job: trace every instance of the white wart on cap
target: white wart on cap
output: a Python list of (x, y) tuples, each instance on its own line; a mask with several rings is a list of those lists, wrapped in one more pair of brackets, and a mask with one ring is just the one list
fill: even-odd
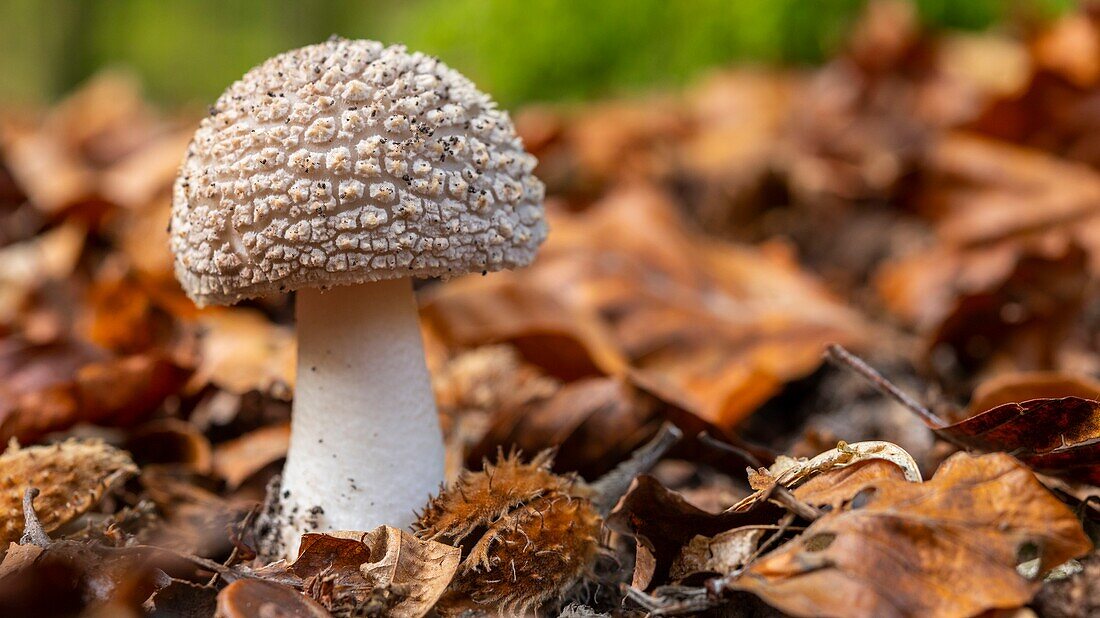
[(327, 287), (396, 278), (446, 276), (527, 266), (548, 232), (542, 212), (543, 184), (531, 174), (537, 160), (525, 151), (509, 117), (466, 78), (433, 57), (370, 41), (334, 39), (276, 56), (246, 74), (221, 96), (194, 136), (175, 185), (170, 232), (177, 277), (191, 298), (200, 304), (231, 304), (245, 298), (309, 287)]

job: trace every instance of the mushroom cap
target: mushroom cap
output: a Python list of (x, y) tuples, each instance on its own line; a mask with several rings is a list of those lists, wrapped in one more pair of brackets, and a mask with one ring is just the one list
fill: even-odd
[(547, 233), (542, 204), (544, 186), (532, 173), (537, 160), (525, 150), (508, 115), (464, 76), (433, 57), (372, 41), (336, 39), (286, 52), (259, 65), (226, 90), (201, 123), (187, 151), (174, 187), (170, 234), (176, 274), (187, 294), (199, 304), (231, 304), (245, 298), (309, 287), (329, 287), (391, 278), (448, 276), (515, 268), (529, 264)]

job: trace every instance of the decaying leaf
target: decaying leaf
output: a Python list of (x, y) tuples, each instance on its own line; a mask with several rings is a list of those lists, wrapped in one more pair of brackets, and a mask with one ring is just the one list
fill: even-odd
[[(526, 404), (498, 410), (482, 439), (469, 453), (466, 463), (473, 464), (489, 456), (505, 444), (530, 452), (537, 452), (547, 448), (555, 448), (555, 465), (557, 469), (575, 471), (588, 478), (593, 478), (607, 471), (647, 438), (655, 406), (651, 398), (640, 393), (625, 380), (605, 377), (579, 379), (561, 386), (548, 396), (530, 400)], [(613, 441), (605, 439), (609, 432), (615, 432), (620, 438)]]
[(745, 526), (726, 531), (710, 537), (698, 535), (689, 541), (672, 563), (669, 570), (669, 577), (674, 581), (680, 581), (688, 577), (709, 573), (726, 575), (731, 573), (748, 563), (755, 553), (761, 540), (774, 527), (764, 526)]
[(386, 525), (369, 532), (336, 531), (323, 534), (309, 533), (303, 535), (298, 558), (285, 569), (302, 580), (305, 591), (337, 616), (383, 615), (399, 618), (418, 618), (427, 614), (447, 589), (458, 568), (461, 552), (458, 548), (427, 540), (418, 539), (409, 533)]
[[(608, 529), (635, 537), (640, 561), (645, 560), (645, 564), (636, 564), (633, 586), (645, 590), (653, 581), (663, 581), (683, 547), (696, 535), (711, 536), (743, 526), (774, 524), (782, 516), (782, 510), (765, 502), (755, 503), (752, 508), (742, 511), (727, 510), (719, 513), (709, 513), (690, 504), (680, 495), (662, 486), (655, 478), (646, 475), (638, 477), (607, 519)], [(645, 566), (640, 577), (638, 571), (640, 566)]]
[(230, 441), (218, 445), (213, 452), (213, 471), (225, 480), (229, 487), (236, 488), (254, 474), (268, 465), (284, 457), (289, 447), (290, 431), (290, 423), (285, 423), (262, 427)]
[(420, 538), (443, 541), (462, 548), (461, 571), (454, 584), (455, 589), (481, 605), (520, 615), (533, 611), (548, 600), (558, 597), (579, 580), (595, 559), (602, 520), (590, 500), (590, 490), (576, 477), (555, 475), (550, 470), (553, 452), (545, 451), (525, 464), (516, 452), (508, 456), (500, 455), (495, 463), (486, 462), (482, 472), (465, 472), (453, 485), (431, 501), (414, 526)]
[(77, 341), (64, 341), (38, 345), (7, 339), (0, 342), (0, 374), (6, 378), (0, 385), (0, 439), (34, 440), (51, 431), (62, 430), (81, 421), (109, 425), (128, 425), (143, 419), (157, 408), (169, 395), (178, 391), (190, 374), (190, 368), (171, 356), (156, 351), (126, 356), (116, 357), (97, 347)]
[(938, 433), (958, 443), (987, 452), (1001, 451), (1011, 453), (1037, 471), (1084, 481), (1094, 485), (1100, 484), (1100, 401), (1071, 396), (1056, 398), (1043, 398), (999, 405), (949, 426), (935, 429)]
[(857, 341), (867, 333), (860, 318), (829, 295), (780, 251), (765, 252), (715, 241), (692, 232), (683, 225), (666, 196), (646, 187), (616, 192), (581, 215), (553, 214), (551, 224), (555, 231), (541, 251), (539, 260), (524, 273), (502, 273), (491, 278), (463, 280), (426, 296), (423, 309), (430, 326), (450, 345), (467, 346), (507, 341), (516, 345), (525, 358), (555, 375), (574, 379), (597, 372), (630, 378), (646, 390), (721, 427), (730, 427), (775, 393), (788, 380), (805, 375), (819, 366), (821, 350), (828, 341)]
[(26, 488), (37, 488), (40, 492), (36, 502), (43, 528), (47, 532), (53, 531), (97, 505), (106, 492), (138, 471), (128, 454), (99, 441), (89, 440), (70, 440), (48, 446), (34, 446), (21, 448), (12, 443), (0, 458), (0, 474), (3, 480), (3, 503), (0, 519), (0, 542), (7, 543), (17, 540), (23, 532), (23, 498)]
[(363, 540), (370, 550), (371, 559), (360, 566), (364, 577), (373, 584), (375, 590), (387, 590), (393, 599), (385, 609), (386, 615), (398, 618), (417, 618), (428, 614), (447, 588), (458, 569), (462, 554), (458, 548), (431, 541), (420, 540), (408, 532), (388, 526), (383, 526), (364, 535)]
[(1091, 545), (1071, 511), (1052, 496), (1026, 468), (1007, 455), (994, 454), (975, 457), (959, 453), (944, 463), (931, 481), (917, 484), (884, 477), (867, 483), (857, 491), (864, 499), (854, 500), (845, 508), (825, 514), (794, 540), (754, 562), (733, 585), (757, 595), (775, 607), (797, 616), (900, 616), (911, 615), (970, 616), (988, 609), (1017, 607), (1027, 602), (1039, 587), (1039, 582), (1024, 579), (1015, 569), (1025, 554), (1038, 551), (1041, 574), (1069, 559), (1090, 550)]
[(315, 601), (286, 585), (257, 579), (242, 579), (232, 583), (218, 594), (215, 618), (288, 618), (292, 617), (311, 618), (331, 618), (331, 614)]
[(231, 310), (208, 310), (201, 315), (199, 321), (201, 332), (199, 345), (201, 361), (189, 386), (195, 391), (209, 383), (232, 393), (240, 394), (256, 390), (289, 399), (290, 389), (294, 382), (296, 350), (295, 340), (290, 329), (272, 323), (254, 310), (235, 309)]

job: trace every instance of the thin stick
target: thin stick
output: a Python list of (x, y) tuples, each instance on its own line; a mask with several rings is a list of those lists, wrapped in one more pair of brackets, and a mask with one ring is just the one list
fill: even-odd
[(881, 393), (893, 399), (917, 415), (930, 427), (934, 429), (939, 429), (949, 425), (943, 419), (903, 391), (860, 358), (838, 344), (830, 344), (824, 356), (829, 361), (852, 370), (864, 378)]
[(704, 430), (697, 435), (696, 439), (701, 443), (707, 446), (743, 459), (745, 463), (755, 468), (759, 468), (764, 465), (754, 454), (747, 450), (714, 437)]
[(634, 478), (652, 468), (663, 455), (682, 438), (682, 432), (671, 423), (666, 422), (660, 428), (654, 438), (633, 452), (631, 457), (592, 483), (596, 495), (594, 502), (599, 512), (606, 516), (627, 490)]
[(769, 499), (802, 518), (812, 522), (821, 517), (823, 513), (818, 509), (798, 499), (787, 488), (777, 484), (772, 487)]

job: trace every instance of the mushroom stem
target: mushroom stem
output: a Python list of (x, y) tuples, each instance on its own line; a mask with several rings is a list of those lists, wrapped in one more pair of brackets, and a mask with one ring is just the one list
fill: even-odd
[(298, 364), (290, 446), (282, 483), (284, 513), (290, 517), (282, 535), (288, 556), (295, 557), (301, 533), (319, 530), (371, 530), (382, 524), (405, 528), (414, 521), (414, 510), (422, 506), (443, 480), (444, 449), (430, 379), (426, 366), (411, 279), (395, 279), (334, 288), (324, 292), (308, 288), (297, 291), (297, 314), (299, 339)]

